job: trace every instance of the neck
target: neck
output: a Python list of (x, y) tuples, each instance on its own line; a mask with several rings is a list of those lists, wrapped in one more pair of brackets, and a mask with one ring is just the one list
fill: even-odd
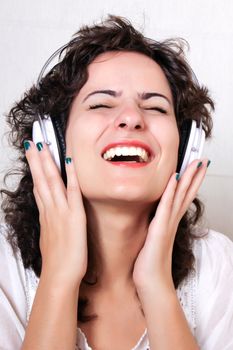
[(94, 266), (98, 268), (98, 288), (111, 291), (118, 290), (123, 290), (133, 285), (132, 275), (133, 271), (134, 263), (145, 241), (149, 224), (149, 214), (153, 208), (152, 205), (147, 203), (142, 207), (142, 203), (138, 204), (129, 203), (116, 205), (110, 205), (105, 203), (85, 201), (85, 205), (87, 217), (89, 242), (92, 247), (90, 254), (95, 256)]

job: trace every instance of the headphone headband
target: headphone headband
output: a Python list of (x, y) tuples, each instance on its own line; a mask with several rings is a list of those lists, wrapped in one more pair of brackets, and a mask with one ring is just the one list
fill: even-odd
[[(45, 142), (49, 147), (51, 153), (62, 175), (64, 182), (66, 183), (65, 165), (64, 161), (65, 157), (65, 142), (63, 133), (58, 120), (53, 120), (47, 115), (43, 115), (43, 119), (39, 113), (37, 114), (38, 120), (33, 123), (33, 142)], [(186, 168), (193, 160), (201, 157), (203, 150), (205, 139), (205, 133), (202, 124), (202, 118), (198, 128), (195, 120), (187, 119), (181, 124), (180, 135), (180, 140), (177, 171), (182, 175)], [(54, 58), (61, 54), (64, 49), (69, 45), (67, 43), (56, 50), (47, 60), (41, 70), (36, 85), (39, 90), (41, 81), (47, 68)], [(195, 81), (198, 85), (198, 81), (193, 71), (192, 72)]]

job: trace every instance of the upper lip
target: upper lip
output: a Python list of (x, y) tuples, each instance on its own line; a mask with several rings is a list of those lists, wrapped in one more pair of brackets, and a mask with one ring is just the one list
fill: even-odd
[(101, 156), (103, 156), (105, 152), (111, 148), (114, 148), (118, 146), (136, 147), (140, 147), (144, 149), (145, 149), (148, 154), (150, 158), (154, 155), (152, 149), (148, 145), (143, 142), (139, 140), (122, 140), (120, 141), (111, 143), (105, 146), (101, 153)]

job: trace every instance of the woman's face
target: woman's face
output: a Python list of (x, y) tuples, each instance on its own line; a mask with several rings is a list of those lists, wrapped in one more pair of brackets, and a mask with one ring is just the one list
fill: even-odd
[[(179, 137), (174, 111), (171, 91), (167, 80), (160, 66), (148, 57), (140, 53), (130, 52), (108, 52), (98, 56), (88, 67), (89, 78), (74, 100), (71, 109), (66, 132), (67, 156), (71, 156), (74, 161), (80, 186), (84, 197), (91, 201), (122, 201), (151, 203), (160, 198), (172, 173), (176, 171), (178, 155)], [(124, 156), (119, 157), (122, 151)]]

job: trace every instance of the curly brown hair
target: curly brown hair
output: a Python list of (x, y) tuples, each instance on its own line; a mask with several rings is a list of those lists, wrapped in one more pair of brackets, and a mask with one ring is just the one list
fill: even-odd
[[(214, 108), (214, 104), (208, 93), (207, 88), (200, 86), (186, 60), (184, 52), (185, 41), (181, 39), (172, 39), (159, 42), (148, 38), (134, 28), (129, 21), (121, 17), (109, 15), (107, 19), (96, 25), (82, 27), (73, 37), (63, 50), (60, 56), (60, 60), (39, 83), (26, 92), (21, 100), (14, 105), (7, 116), (7, 122), (10, 126), (9, 143), (18, 151), (18, 167), (9, 171), (5, 176), (4, 181), (9, 177), (16, 175), (20, 177), (16, 190), (2, 189), (1, 194), (3, 198), (2, 205), (5, 221), (9, 226), (8, 239), (14, 250), (19, 248), (25, 269), (32, 268), (37, 276), (40, 277), (42, 262), (39, 242), (40, 234), (39, 215), (33, 192), (33, 181), (25, 155), (23, 144), (24, 139), (31, 139), (32, 131), (32, 125), (38, 114), (49, 114), (53, 120), (59, 120), (64, 134), (71, 105), (74, 98), (88, 79), (87, 66), (100, 54), (109, 51), (130, 51), (142, 53), (151, 58), (161, 67), (169, 83), (172, 93), (177, 124), (179, 130), (184, 120), (188, 119), (195, 120), (199, 123), (201, 118), (207, 139), (211, 136), (212, 126), (211, 112)], [(194, 256), (192, 252), (192, 243), (195, 238), (194, 229), (197, 223), (203, 214), (204, 206), (199, 199), (195, 198), (189, 209), (182, 218), (179, 224), (174, 244), (172, 262), (172, 274), (175, 287), (176, 289), (194, 266)], [(85, 322), (92, 319), (95, 315), (90, 316), (84, 314), (84, 310), (89, 301), (79, 297), (78, 310), (78, 321)], [(88, 235), (88, 251), (93, 253), (89, 255), (88, 266), (97, 266), (98, 262), (94, 264), (94, 254), (90, 235)], [(82, 283), (92, 284), (83, 278)], [(98, 283), (97, 275), (94, 283)]]

